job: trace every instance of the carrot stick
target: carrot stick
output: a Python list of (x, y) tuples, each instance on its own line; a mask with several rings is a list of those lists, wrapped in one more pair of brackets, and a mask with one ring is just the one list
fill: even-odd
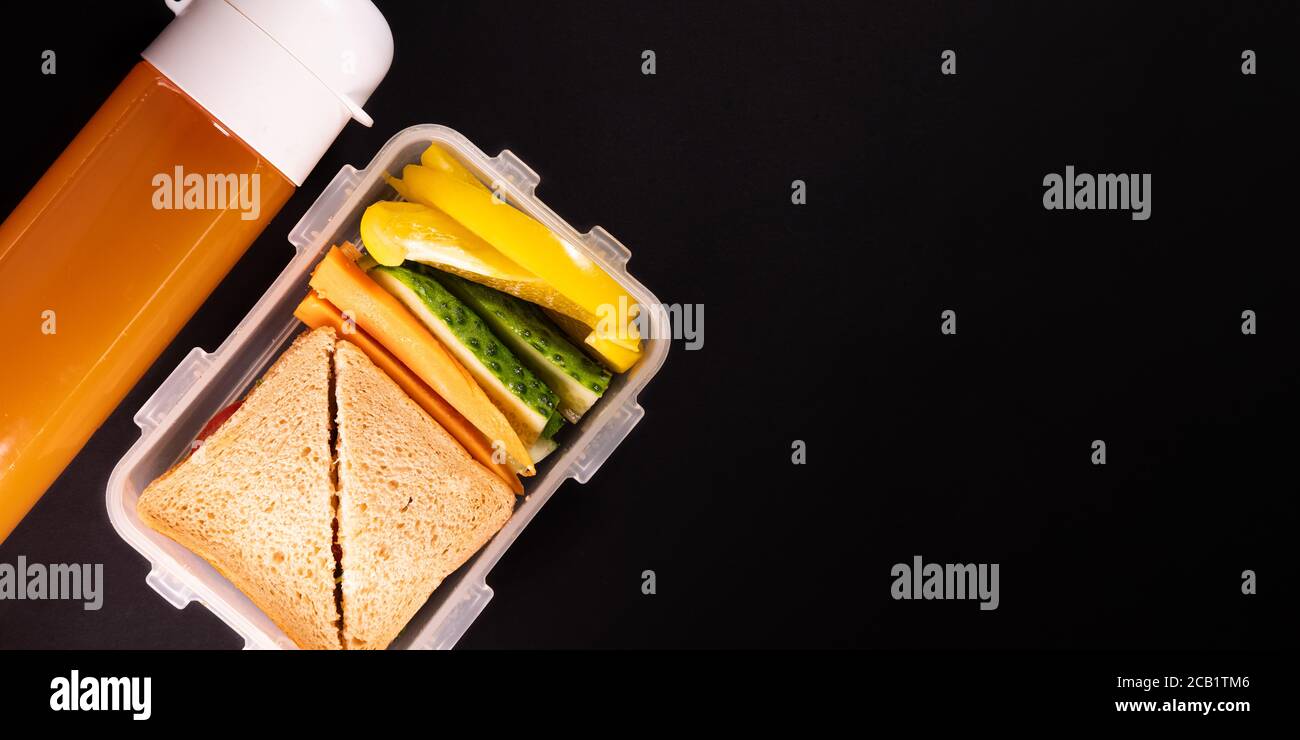
[(493, 462), (491, 445), (483, 435), (458, 412), (440, 397), (395, 357), (359, 327), (352, 326), (337, 308), (311, 291), (294, 311), (295, 315), (310, 327), (331, 326), (338, 332), (341, 338), (354, 344), (359, 348), (441, 426), (459, 442), (473, 458), (498, 476), (517, 494), (522, 495), (523, 487), (517, 476), (509, 466)]
[(534, 474), (535, 470), (527, 449), (499, 409), (494, 405), (468, 372), (424, 326), (394, 297), (378, 285), (352, 262), (339, 247), (333, 247), (312, 273), (310, 284), (322, 297), (343, 312), (350, 314), (361, 328), (397, 358), (433, 391), (463, 416), (489, 440), (501, 441), (514, 469), (526, 476)]

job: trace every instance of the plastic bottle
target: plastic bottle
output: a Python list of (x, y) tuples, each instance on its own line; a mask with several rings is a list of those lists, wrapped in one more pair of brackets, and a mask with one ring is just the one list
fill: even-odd
[(0, 340), (8, 344), (0, 362), (0, 541), (4, 540), (122, 399), (306, 177), (350, 118), (371, 125), (361, 107), (387, 72), (392, 56), (392, 37), (384, 18), (369, 0), (167, 0), (177, 16), (144, 52), (138, 64), (0, 227)]

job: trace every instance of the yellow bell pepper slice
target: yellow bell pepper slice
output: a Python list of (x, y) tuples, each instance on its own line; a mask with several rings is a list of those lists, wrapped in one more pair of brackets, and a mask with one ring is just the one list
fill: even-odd
[(610, 339), (597, 336), (594, 332), (587, 335), (583, 340), (597, 354), (597, 358), (601, 363), (614, 372), (621, 373), (625, 372), (641, 358), (640, 348), (634, 351)]
[[(409, 260), (429, 265), (515, 296), (521, 299), (583, 319), (585, 312), (536, 276), (524, 269), (443, 212), (420, 203), (380, 201), (369, 206), (363, 214), (360, 233), (368, 252), (379, 264), (393, 266)], [(407, 187), (400, 181), (394, 181), (398, 189)], [(595, 317), (592, 322), (601, 325)]]
[[(583, 342), (592, 348), (601, 364), (613, 372), (622, 373), (627, 371), (641, 356), (639, 351), (633, 352), (599, 336), (587, 326), (571, 317), (550, 309), (543, 309), (546, 315), (575, 342)], [(634, 326), (628, 328), (635, 330)]]
[(431, 169), (443, 172), (461, 181), (485, 191), (489, 188), (483, 183), (466, 168), (453, 156), (437, 144), (433, 143), (421, 154), (421, 165)]
[[(443, 171), (409, 164), (403, 171), (403, 195), (409, 199), (443, 211), (529, 272), (540, 278), (589, 315), (579, 318), (593, 328), (599, 325), (611, 326), (611, 321), (600, 321), (622, 306), (633, 306), (634, 302), (616, 281), (577, 248), (559, 239), (547, 228), (529, 216), (500, 201), (493, 193), (470, 185)], [(640, 339), (625, 321), (612, 328), (597, 332), (599, 338), (635, 353), (640, 352)]]
[(382, 265), (397, 266), (407, 259), (458, 272), (515, 282), (536, 283), (542, 282), (444, 213), (419, 203), (380, 201), (369, 206), (363, 214), (360, 228), (362, 240), (370, 254)]

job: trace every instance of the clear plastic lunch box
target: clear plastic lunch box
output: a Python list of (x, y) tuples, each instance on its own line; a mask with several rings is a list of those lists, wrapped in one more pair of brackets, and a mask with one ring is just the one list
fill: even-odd
[(144, 525), (135, 513), (138, 496), (149, 483), (181, 459), (204, 424), (220, 410), (241, 397), (303, 327), (292, 311), (307, 293), (310, 272), (331, 246), (346, 240), (358, 242), (360, 218), (367, 204), (397, 197), (382, 174), (398, 175), (405, 164), (416, 163), (431, 141), (441, 144), (515, 205), (588, 254), (628, 291), (646, 316), (642, 359), (626, 373), (616, 374), (605, 395), (578, 424), (561, 431), (559, 449), (538, 465), (537, 476), (525, 480), (526, 496), (518, 501), (514, 515), (489, 543), (438, 588), (390, 647), (398, 649), (451, 649), (493, 597), (486, 576), (532, 518), (567, 478), (587, 483), (644, 414), (636, 396), (660, 368), (668, 351), (667, 315), (653, 295), (626, 271), (630, 251), (598, 225), (582, 235), (534, 196), (539, 176), (507, 149), (491, 159), (458, 132), (439, 125), (417, 125), (391, 138), (363, 171), (344, 166), (288, 235), (297, 254), (247, 315), (213, 353), (194, 348), (133, 417), (142, 434), (112, 472), (106, 494), (109, 517), (117, 532), (151, 563), (146, 582), (177, 609), (198, 600), (244, 638), (246, 649), (295, 648), (294, 643), (250, 600), (203, 559)]

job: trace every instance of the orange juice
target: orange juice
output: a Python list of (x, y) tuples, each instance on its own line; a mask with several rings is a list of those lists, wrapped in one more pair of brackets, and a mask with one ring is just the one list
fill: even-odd
[[(370, 0), (185, 0), (166, 4), (177, 15), (143, 53), (143, 58), (0, 227), (0, 342), (8, 342), (0, 356), (0, 543), (4, 540), (137, 381), (311, 171), (349, 120), (372, 123), (362, 107), (388, 70), (393, 53), (391, 30)], [(97, 494), (105, 479), (85, 480), (86, 495)]]
[(146, 62), (140, 62), (3, 224), (0, 233), (0, 338), (9, 343), (0, 372), (0, 541), (15, 526), (171, 340), (294, 191), (292, 183)]

